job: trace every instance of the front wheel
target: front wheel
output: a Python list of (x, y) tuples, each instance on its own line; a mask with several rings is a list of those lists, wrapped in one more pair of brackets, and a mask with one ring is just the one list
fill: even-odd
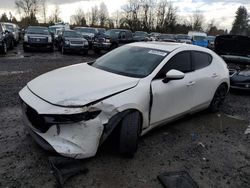
[(213, 98), (211, 103), (210, 104), (209, 108), (211, 112), (218, 112), (220, 110), (223, 103), (225, 99), (227, 92), (227, 86), (224, 84), (223, 84), (219, 86), (216, 91)]
[(7, 45), (4, 41), (3, 43), (1, 51), (1, 53), (6, 54), (7, 54)]
[(138, 141), (141, 130), (141, 118), (139, 112), (135, 111), (135, 112), (130, 113), (126, 116), (123, 119), (121, 123), (119, 139), (119, 151), (123, 156), (128, 157), (133, 157), (138, 147)]

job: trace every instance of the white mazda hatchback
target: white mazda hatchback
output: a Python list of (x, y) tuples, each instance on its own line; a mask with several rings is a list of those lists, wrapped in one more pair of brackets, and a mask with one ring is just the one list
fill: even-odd
[(208, 108), (214, 111), (218, 111), (223, 103), (229, 87), (229, 72), (225, 63), (221, 58), (209, 49), (187, 44), (147, 42), (129, 44), (116, 49), (99, 58), (95, 62), (79, 64), (58, 69), (42, 75), (29, 82), (19, 93), (22, 105), (24, 121), (30, 133), (41, 146), (48, 150), (53, 150), (64, 156), (80, 159), (94, 156), (98, 148), (115, 129), (118, 135), (119, 150), (123, 155), (133, 156), (137, 149), (138, 138), (153, 128), (166, 123), (182, 116)]

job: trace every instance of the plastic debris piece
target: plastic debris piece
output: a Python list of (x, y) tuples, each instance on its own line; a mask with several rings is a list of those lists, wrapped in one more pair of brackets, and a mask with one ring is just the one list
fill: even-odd
[(186, 171), (182, 171), (178, 172), (166, 172), (158, 176), (159, 181), (160, 181), (165, 188), (198, 188), (199, 186), (197, 184)]
[(244, 134), (250, 134), (250, 124), (245, 131)]
[(88, 170), (79, 160), (62, 157), (58, 157), (53, 156), (49, 157), (49, 162), (52, 172), (54, 175), (57, 181), (58, 185), (58, 187), (62, 187), (66, 180), (75, 175), (82, 173), (87, 173), (88, 171)]

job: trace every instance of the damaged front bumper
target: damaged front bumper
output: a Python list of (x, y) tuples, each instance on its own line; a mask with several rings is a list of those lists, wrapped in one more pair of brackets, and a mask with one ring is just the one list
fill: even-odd
[[(29, 132), (36, 142), (46, 150), (53, 150), (62, 155), (68, 157), (79, 159), (91, 157), (95, 155), (99, 146), (101, 138), (103, 134), (104, 126), (98, 115), (92, 119), (84, 120), (75, 122), (59, 123), (60, 122), (54, 123), (48, 125), (45, 121), (49, 121), (43, 117), (52, 117), (52, 115), (42, 115), (37, 113), (36, 110), (31, 107), (34, 103), (38, 104), (43, 104), (44, 106), (40, 105), (41, 109), (45, 108), (45, 104), (46, 102), (31, 93), (27, 87), (20, 92), (24, 124), (28, 127)], [(60, 116), (59, 111), (56, 117)], [(27, 104), (26, 101), (27, 101), (31, 104)], [(51, 107), (50, 104), (46, 104)], [(28, 98), (31, 100), (26, 100)], [(55, 107), (55, 109), (60, 107)], [(64, 111), (66, 110), (62, 108)], [(69, 113), (71, 112), (67, 111)]]

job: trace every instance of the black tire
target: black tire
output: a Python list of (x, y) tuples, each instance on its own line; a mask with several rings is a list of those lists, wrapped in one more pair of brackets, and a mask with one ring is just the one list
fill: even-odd
[(113, 43), (110, 48), (110, 51), (118, 47), (118, 44), (117, 43)]
[(65, 54), (65, 50), (63, 46), (61, 48), (61, 53), (64, 54)]
[(101, 51), (100, 49), (94, 49), (94, 52), (99, 55)]
[(82, 52), (83, 55), (88, 55), (88, 50), (83, 50), (83, 54)]
[(55, 47), (56, 46), (52, 45), (49, 51), (52, 52), (56, 51), (55, 50)]
[(23, 50), (24, 52), (28, 52), (29, 50), (24, 44), (23, 46)]
[(223, 103), (225, 99), (227, 92), (228, 88), (227, 88), (226, 84), (223, 84), (219, 86), (216, 91), (213, 98), (211, 104), (210, 102), (209, 110), (212, 112), (218, 112), (220, 110)]
[(13, 49), (15, 45), (14, 44), (14, 40), (12, 38), (10, 45), (10, 49)]
[(2, 48), (0, 52), (3, 54), (7, 54), (7, 45), (4, 41), (2, 47)]
[(124, 117), (121, 123), (119, 139), (119, 152), (125, 157), (130, 157), (132, 158), (137, 150), (138, 146), (138, 141), (141, 130), (141, 119), (140, 115), (138, 111), (133, 111), (135, 112), (130, 113)]

